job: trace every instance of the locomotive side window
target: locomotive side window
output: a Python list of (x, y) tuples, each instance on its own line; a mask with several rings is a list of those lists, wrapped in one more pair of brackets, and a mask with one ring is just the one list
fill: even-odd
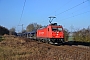
[(52, 28), (52, 31), (57, 31), (57, 28)]
[(49, 32), (49, 27), (48, 30)]

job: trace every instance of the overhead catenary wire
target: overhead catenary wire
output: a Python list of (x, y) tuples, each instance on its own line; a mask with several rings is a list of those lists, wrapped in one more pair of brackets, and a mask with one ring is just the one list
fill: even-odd
[[(22, 26), (22, 32), (23, 30), (23, 24), (20, 24), (22, 17), (24, 10), (26, 2), (26, 0), (24, 2), (23, 8), (21, 12), (20, 19), (18, 24), (17, 27), (20, 26)], [(19, 30), (18, 31), (19, 33)]]
[(61, 20), (64, 20), (69, 19), (75, 17), (83, 14), (88, 13), (90, 12), (90, 10), (82, 13), (81, 13), (68, 17), (64, 19)]
[[(72, 0), (71, 0), (67, 2), (60, 7), (64, 6), (63, 7), (70, 3)], [(58, 9), (51, 13), (54, 13), (61, 9), (59, 6), (59, 9)]]
[[(66, 10), (60, 13), (54, 15), (55, 17), (66, 12), (75, 8), (89, 1), (90, 0), (86, 0), (82, 2)], [(55, 10), (55, 12), (56, 12), (56, 11)], [(77, 13), (77, 15), (78, 15), (78, 14)]]
[(24, 3), (23, 7), (20, 18), (18, 26), (20, 24), (22, 17), (24, 11), (26, 0), (24, 2)]
[(72, 12), (72, 14), (83, 9), (85, 9), (89, 7), (89, 4), (88, 6), (82, 7), (82, 8)]
[[(90, 6), (86, 6), (82, 8), (77, 10), (70, 13), (69, 16), (76, 13), (81, 10), (83, 9), (83, 10), (89, 7)], [(65, 18), (65, 17), (64, 16), (64, 18)]]
[[(68, 11), (81, 5), (87, 2), (88, 1), (90, 0), (86, 0), (82, 2), (66, 10), (60, 13), (54, 15), (55, 17)], [(71, 0), (67, 2), (68, 3), (64, 5), (64, 6), (71, 2)], [(57, 10), (53, 12), (54, 14)], [(58, 10), (59, 10), (59, 9), (58, 8)]]
[[(61, 6), (65, 6), (71, 2), (73, 0), (69, 0), (71, 1), (67, 1), (64, 5)], [(60, 9), (60, 6), (58, 10), (57, 8), (57, 10), (52, 13), (54, 13)], [(53, 22), (51, 21), (49, 20), (49, 22)], [(54, 15), (54, 17), (55, 17), (55, 16)], [(57, 18), (56, 17), (56, 19), (57, 19)], [(52, 20), (53, 20), (53, 19), (52, 18)]]
[(57, 16), (64, 13), (68, 11), (81, 5), (87, 2), (88, 1), (90, 0), (85, 0), (87, 1), (84, 1), (68, 9), (62, 12), (55, 15), (56, 16)]

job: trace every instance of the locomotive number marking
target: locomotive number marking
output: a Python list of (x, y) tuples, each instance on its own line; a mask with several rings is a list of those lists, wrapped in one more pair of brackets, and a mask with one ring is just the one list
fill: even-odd
[(43, 32), (39, 32), (39, 36), (41, 34), (42, 35), (45, 33)]

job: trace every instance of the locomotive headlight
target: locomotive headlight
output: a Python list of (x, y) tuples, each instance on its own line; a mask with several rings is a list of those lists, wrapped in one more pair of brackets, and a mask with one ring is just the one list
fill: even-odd
[(59, 33), (58, 31), (57, 33)]
[(58, 34), (57, 33), (57, 35), (58, 35)]

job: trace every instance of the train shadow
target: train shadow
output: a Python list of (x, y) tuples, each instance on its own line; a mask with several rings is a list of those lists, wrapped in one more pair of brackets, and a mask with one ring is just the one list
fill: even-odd
[(79, 46), (77, 45), (89, 46), (90, 46), (90, 42), (83, 42), (73, 41), (69, 41), (67, 42), (66, 42), (62, 45), (70, 45), (70, 46), (74, 45)]

